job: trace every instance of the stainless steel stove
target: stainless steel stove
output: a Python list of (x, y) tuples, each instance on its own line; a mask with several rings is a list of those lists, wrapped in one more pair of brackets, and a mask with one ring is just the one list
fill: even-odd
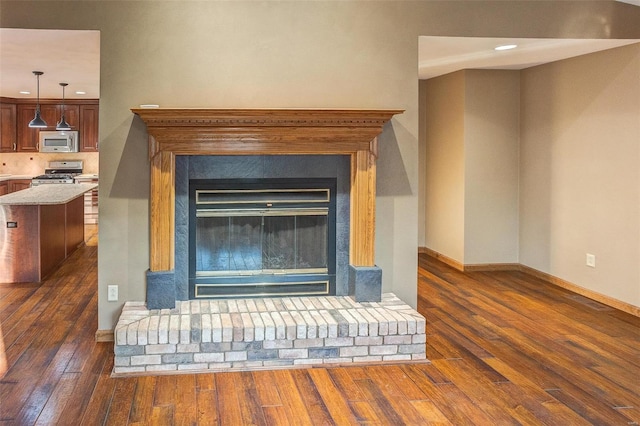
[(75, 184), (74, 177), (82, 173), (83, 167), (83, 160), (62, 160), (60, 161), (51, 161), (47, 163), (47, 169), (45, 169), (45, 174), (37, 176), (32, 179), (32, 186), (36, 186), (44, 184)]

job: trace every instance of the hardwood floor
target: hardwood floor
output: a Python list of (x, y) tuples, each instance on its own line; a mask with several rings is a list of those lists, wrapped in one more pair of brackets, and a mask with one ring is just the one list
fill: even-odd
[(97, 323), (97, 239), (94, 233), (87, 246), (76, 252), (55, 274), (41, 284), (0, 285), (0, 359), (5, 358), (6, 373), (0, 381), (0, 423), (13, 425), (50, 424), (72, 425), (293, 424), (477, 424), (624, 425), (640, 423), (640, 319), (553, 286), (519, 272), (461, 273), (427, 256), (419, 257), (419, 311), (427, 317), (427, 354), (432, 363), (365, 366), (111, 379), (113, 344), (94, 342)]

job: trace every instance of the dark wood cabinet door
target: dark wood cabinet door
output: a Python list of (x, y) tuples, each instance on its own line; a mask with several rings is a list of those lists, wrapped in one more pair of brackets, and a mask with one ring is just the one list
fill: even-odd
[[(39, 141), (38, 136), (40, 130), (55, 130), (56, 125), (60, 118), (59, 105), (55, 104), (40, 104), (41, 118), (47, 123), (47, 127), (43, 129), (36, 129), (28, 127), (29, 122), (35, 117), (36, 104), (21, 104), (17, 106), (17, 151), (22, 152), (37, 152), (39, 149), (38, 145)], [(70, 125), (69, 119), (67, 119)]]
[(3, 195), (8, 194), (8, 184), (5, 180), (5, 182), (0, 182), (0, 196)]
[[(71, 126), (72, 130), (79, 130), (80, 117), (80, 109), (79, 105), (71, 105), (65, 104), (64, 107), (65, 119), (67, 123)], [(62, 105), (59, 106), (58, 118), (56, 123), (59, 121), (62, 114)]]
[(31, 179), (13, 179), (15, 180), (11, 180), (7, 183), (9, 183), (8, 192), (11, 193), (25, 189), (30, 188), (31, 184)]
[(38, 152), (38, 136), (39, 130), (34, 128), (29, 128), (28, 125), (34, 117), (36, 108), (36, 105), (17, 105), (17, 151), (24, 152)]
[(0, 103), (0, 152), (13, 152), (17, 150), (16, 127), (16, 104)]
[(99, 140), (98, 127), (99, 105), (80, 105), (79, 150), (85, 152), (98, 151), (98, 144)]
[(59, 106), (54, 104), (41, 104), (40, 106), (41, 112), (41, 116), (47, 124), (47, 128), (42, 130), (55, 130), (56, 125), (60, 117)]

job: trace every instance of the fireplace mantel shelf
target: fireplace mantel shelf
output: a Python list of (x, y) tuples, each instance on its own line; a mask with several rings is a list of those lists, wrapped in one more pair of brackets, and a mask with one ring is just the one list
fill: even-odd
[(395, 115), (404, 112), (400, 110), (317, 109), (250, 109), (140, 108), (131, 110), (144, 121), (150, 135), (149, 154), (152, 159), (159, 151), (167, 151), (177, 155), (263, 155), (296, 154), (326, 155), (339, 154), (349, 155), (359, 151), (367, 150), (377, 156), (377, 147), (373, 142), (382, 131), (384, 125)]
[(376, 125), (381, 126), (391, 119), (393, 115), (402, 113), (403, 110), (369, 109), (217, 109), (195, 108), (135, 108), (131, 110), (143, 119), (148, 127), (180, 126), (213, 127), (240, 126), (351, 126), (361, 127)]
[(149, 135), (149, 154), (151, 163), (150, 256), (150, 272), (174, 270), (175, 204), (175, 155), (349, 155), (351, 159), (351, 189), (350, 264), (357, 266), (374, 266), (375, 204), (377, 138), (394, 115), (399, 114), (404, 110), (388, 109), (213, 109), (191, 108), (135, 108), (131, 110), (145, 122)]

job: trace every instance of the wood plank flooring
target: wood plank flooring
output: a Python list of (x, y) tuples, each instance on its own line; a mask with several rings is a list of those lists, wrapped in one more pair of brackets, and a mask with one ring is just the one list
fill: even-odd
[(231, 373), (165, 376), (111, 379), (112, 344), (93, 341), (97, 323), (97, 238), (93, 229), (87, 245), (70, 257), (55, 274), (41, 284), (0, 284), (0, 361), (0, 374), (5, 373), (0, 382), (0, 424), (15, 425), (48, 424), (73, 425), (223, 425), (412, 424), (492, 425), (513, 424), (579, 425), (583, 424), (624, 425), (640, 423), (640, 319), (553, 286), (519, 272), (461, 273), (427, 256), (419, 257), (419, 311), (427, 317), (427, 354), (432, 363), (382, 365)]

